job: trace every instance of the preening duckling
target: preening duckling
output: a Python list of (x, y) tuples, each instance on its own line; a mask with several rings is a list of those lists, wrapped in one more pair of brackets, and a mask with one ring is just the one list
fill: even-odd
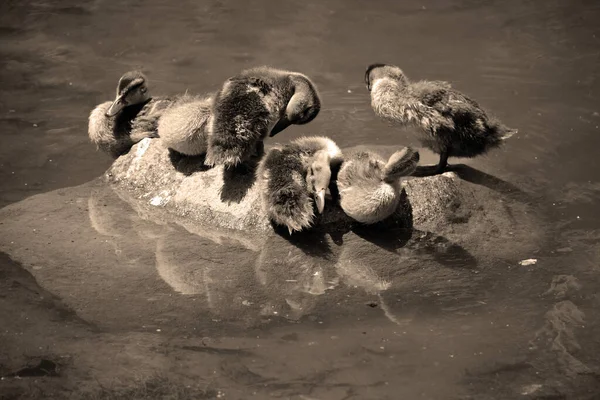
[(411, 124), (420, 128), (424, 135), (420, 140), (423, 145), (441, 156), (436, 172), (440, 173), (444, 171), (449, 157), (474, 157), (500, 145), (506, 139), (515, 134), (518, 130), (508, 128), (497, 119), (488, 115), (475, 101), (451, 87), (449, 83), (441, 81), (420, 81), (411, 83), (401, 69), (396, 66), (383, 64), (372, 64), (366, 70), (365, 79), (371, 98), (371, 105), (378, 116), (404, 124)]
[(100, 149), (116, 158), (125, 153), (136, 143), (147, 137), (153, 138), (157, 136), (157, 120), (170, 103), (170, 99), (152, 99), (148, 91), (146, 78), (140, 71), (131, 71), (124, 74), (119, 80), (116, 99), (112, 102), (106, 102), (99, 105), (92, 111), (89, 117), (88, 133), (91, 141)]
[(158, 122), (158, 132), (160, 139), (166, 147), (174, 150), (184, 155), (191, 156), (206, 153), (208, 144), (208, 131), (209, 121), (212, 114), (212, 103), (214, 99), (214, 95), (209, 95), (204, 97), (188, 95), (186, 94), (176, 99), (173, 103), (163, 114)]
[(337, 182), (341, 207), (346, 214), (357, 221), (366, 224), (372, 224), (383, 220), (392, 214), (398, 206), (400, 198), (400, 178), (411, 174), (415, 170), (419, 160), (419, 153), (411, 148), (407, 147), (392, 154), (387, 163), (377, 154), (365, 151), (357, 152), (345, 157), (337, 177)]
[(287, 226), (290, 233), (310, 227), (314, 219), (313, 200), (319, 213), (323, 212), (325, 204), (325, 195), (331, 179), (332, 171), (337, 171), (342, 161), (341, 151), (333, 141), (327, 138), (314, 136), (300, 138), (288, 144), (274, 147), (268, 151), (259, 164), (257, 171), (257, 178), (261, 186), (262, 200), (263, 206), (270, 219), (277, 224)]
[(280, 70), (268, 67), (259, 67), (243, 71), (238, 75), (227, 80), (216, 96), (213, 109), (213, 116), (209, 131), (209, 145), (206, 161), (206, 165), (223, 165), (227, 167), (233, 167), (247, 160), (258, 152), (262, 151), (262, 142), (268, 135), (272, 137), (292, 124), (305, 124), (313, 120), (320, 112), (320, 101), (316, 88), (309, 78), (299, 73)]

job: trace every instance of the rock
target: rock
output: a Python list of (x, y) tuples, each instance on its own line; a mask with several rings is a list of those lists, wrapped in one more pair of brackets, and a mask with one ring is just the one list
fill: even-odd
[[(181, 166), (190, 160), (183, 158), (177, 159), (166, 150), (158, 140), (145, 139), (133, 147), (129, 153), (116, 160), (104, 176), (119, 191), (123, 191), (150, 205), (163, 208), (174, 214), (208, 226), (247, 231), (264, 232), (273, 229), (262, 207), (259, 189), (255, 182), (254, 170), (243, 166), (234, 171), (226, 171), (222, 167), (208, 168), (204, 167), (201, 159), (193, 160), (196, 164)], [(338, 227), (350, 225), (354, 222), (336, 205), (329, 201), (323, 215), (318, 217), (318, 226), (326, 226), (332, 224)], [(411, 225), (406, 201), (399, 207), (406, 209), (394, 216), (398, 223)]]
[[(148, 209), (157, 208), (165, 210), (184, 223), (223, 228), (247, 232), (269, 232), (273, 230), (261, 206), (258, 186), (254, 183), (254, 172), (248, 168), (226, 173), (221, 167), (206, 169), (200, 160), (171, 157), (159, 140), (146, 139), (133, 147), (129, 153), (117, 159), (105, 175), (105, 179), (113, 186), (120, 196)], [(539, 240), (535, 229), (526, 230), (535, 223), (535, 219), (526, 204), (511, 204), (493, 188), (464, 181), (456, 173), (451, 172), (441, 175), (419, 178), (407, 178), (403, 184), (405, 189), (401, 203), (396, 213), (386, 221), (370, 227), (375, 231), (392, 226), (441, 234), (462, 245), (475, 243), (491, 251), (495, 249), (506, 251), (508, 243), (520, 242), (519, 246)], [(329, 199), (326, 204), (325, 213), (317, 218), (316, 229), (324, 228), (345, 231), (357, 224)], [(462, 173), (467, 168), (471, 177), (479, 171), (462, 165)]]

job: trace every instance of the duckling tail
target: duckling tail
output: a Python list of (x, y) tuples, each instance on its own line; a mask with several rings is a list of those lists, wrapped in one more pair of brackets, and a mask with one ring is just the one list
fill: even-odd
[(517, 133), (518, 133), (518, 129), (514, 129), (506, 128), (506, 130), (501, 134), (500, 139), (502, 140), (506, 140), (508, 139)]
[(490, 134), (489, 139), (491, 139), (492, 145), (500, 145), (502, 141), (507, 140), (518, 132), (518, 130), (510, 128), (503, 124), (498, 118), (494, 116), (490, 116), (487, 125), (487, 132)]
[(416, 168), (420, 158), (418, 151), (417, 151), (410, 147), (406, 147), (394, 153), (389, 159), (383, 170), (383, 180), (389, 183), (393, 182), (404, 176), (412, 174)]

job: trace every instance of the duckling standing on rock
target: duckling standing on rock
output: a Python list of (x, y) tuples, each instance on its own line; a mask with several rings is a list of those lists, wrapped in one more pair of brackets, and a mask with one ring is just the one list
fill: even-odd
[(426, 135), (420, 140), (423, 145), (441, 156), (435, 173), (442, 173), (447, 166), (448, 157), (474, 157), (500, 145), (506, 139), (515, 134), (518, 130), (508, 128), (495, 118), (489, 115), (473, 100), (452, 88), (449, 83), (441, 81), (420, 81), (411, 83), (400, 68), (396, 66), (383, 64), (372, 64), (366, 70), (365, 79), (371, 98), (371, 104), (376, 114), (383, 118), (391, 119), (404, 125), (413, 124), (420, 128)]
[(313, 120), (320, 112), (320, 101), (316, 88), (309, 78), (299, 73), (280, 70), (268, 67), (257, 67), (242, 72), (238, 75), (227, 80), (215, 98), (212, 122), (210, 126), (209, 143), (206, 165), (223, 165), (227, 167), (233, 167), (247, 160), (257, 153), (263, 154), (263, 141), (267, 135), (272, 137), (292, 124), (305, 124)]
[(342, 162), (342, 153), (336, 144), (329, 138), (313, 136), (311, 137), (302, 137), (288, 144), (270, 149), (258, 165), (257, 176), (261, 189), (263, 206), (270, 219), (277, 224), (287, 226), (289, 233), (310, 227), (314, 221), (313, 200), (319, 213), (323, 212), (325, 204), (325, 195), (333, 173), (337, 172)]
[(397, 209), (400, 198), (400, 178), (409, 175), (415, 170), (419, 160), (419, 153), (411, 148), (407, 147), (392, 154), (387, 163), (377, 154), (370, 152), (362, 151), (354, 153), (346, 157), (337, 176), (337, 182), (341, 207), (346, 214), (357, 221), (366, 224), (372, 224), (383, 220), (392, 214)]
[(192, 156), (206, 153), (208, 144), (208, 129), (210, 118), (212, 114), (212, 103), (214, 99), (214, 95), (200, 96), (194, 96), (186, 94), (174, 100), (173, 104), (164, 112), (158, 122), (158, 133), (163, 144), (168, 148), (187, 156)]
[(125, 153), (136, 143), (145, 138), (157, 138), (157, 122), (162, 113), (172, 102), (168, 99), (154, 99), (149, 96), (146, 77), (140, 71), (131, 71), (124, 74), (119, 81), (116, 99), (112, 102), (106, 102), (99, 105), (92, 111), (89, 117), (88, 134), (92, 142), (100, 149), (116, 158)]

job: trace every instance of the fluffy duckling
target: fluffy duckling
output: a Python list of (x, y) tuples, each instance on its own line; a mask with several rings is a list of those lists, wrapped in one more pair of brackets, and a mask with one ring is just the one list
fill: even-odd
[(187, 156), (192, 156), (206, 153), (208, 144), (208, 131), (209, 121), (212, 114), (212, 103), (214, 99), (214, 95), (209, 95), (202, 97), (189, 95), (185, 94), (175, 100), (171, 106), (164, 112), (158, 122), (158, 134), (161, 140), (166, 147)]
[(157, 137), (157, 120), (170, 103), (170, 99), (152, 99), (148, 91), (146, 78), (140, 71), (131, 71), (124, 74), (119, 80), (116, 98), (113, 102), (106, 102), (99, 105), (92, 111), (89, 117), (88, 134), (92, 142), (100, 149), (116, 158), (125, 153), (136, 143), (147, 137), (152, 138)]
[(320, 111), (320, 100), (315, 86), (308, 77), (296, 72), (285, 71), (267, 67), (259, 67), (243, 71), (238, 75), (227, 80), (216, 96), (213, 109), (213, 116), (209, 131), (209, 145), (206, 161), (206, 165), (221, 165), (232, 167), (242, 163), (258, 153), (262, 153), (263, 141), (268, 135), (272, 137), (292, 124), (306, 124), (313, 120)]
[(411, 174), (415, 170), (419, 160), (419, 153), (411, 148), (407, 147), (394, 153), (386, 163), (378, 154), (365, 151), (356, 152), (346, 157), (339, 171), (337, 178), (337, 186), (339, 191), (340, 205), (346, 214), (357, 221), (366, 224), (372, 224), (383, 220), (392, 214), (397, 209), (400, 197), (400, 178)]
[(372, 107), (377, 115), (406, 125), (411, 124), (420, 128), (424, 134), (420, 141), (423, 145), (441, 156), (435, 173), (441, 173), (447, 167), (448, 157), (474, 157), (500, 145), (506, 139), (515, 134), (518, 130), (508, 128), (495, 118), (489, 115), (473, 100), (451, 87), (449, 83), (441, 81), (420, 81), (411, 83), (401, 69), (396, 66), (383, 64), (372, 64), (366, 70), (365, 81), (370, 92)]
[(257, 171), (257, 178), (261, 186), (262, 200), (263, 206), (270, 219), (277, 224), (287, 226), (290, 235), (294, 231), (300, 231), (311, 226), (314, 218), (313, 201), (319, 213), (323, 212), (325, 204), (325, 195), (331, 179), (332, 173), (337, 171), (342, 162), (342, 154), (338, 146), (330, 139), (323, 137), (313, 136), (311, 137), (302, 137), (288, 144), (270, 149), (260, 162)]

